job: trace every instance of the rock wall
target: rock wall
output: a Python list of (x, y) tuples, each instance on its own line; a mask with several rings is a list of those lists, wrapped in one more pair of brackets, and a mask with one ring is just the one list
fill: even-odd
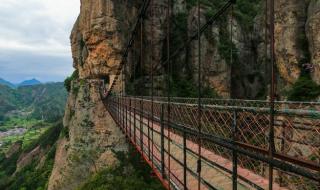
[(115, 123), (105, 108), (100, 96), (100, 88), (102, 84), (102, 80), (92, 79), (79, 79), (78, 81), (74, 81), (73, 83), (71, 92), (69, 96), (64, 119), (64, 127), (65, 129), (58, 143), (54, 168), (50, 180), (48, 190), (61, 190), (74, 189), (80, 185), (90, 175), (108, 166), (111, 166), (117, 163), (114, 153), (114, 151), (126, 151), (127, 149), (125, 137)]
[(71, 44), (74, 63), (74, 67), (79, 70), (79, 74), (80, 78), (97, 78), (106, 77), (115, 73), (118, 66), (122, 58), (122, 51), (127, 41), (129, 32), (132, 25), (132, 20), (137, 12), (138, 1), (133, 2), (128, 0), (97, 0), (93, 1), (87, 0), (82, 0), (80, 14), (75, 24), (71, 34)]
[(75, 189), (92, 174), (108, 166), (116, 165), (117, 161), (113, 151), (127, 151), (127, 146), (125, 137), (115, 123), (106, 109), (101, 98), (100, 93), (101, 87), (108, 78), (112, 79), (122, 58), (122, 51), (128, 39), (128, 36), (133, 20), (136, 16), (138, 9), (141, 5), (140, 1), (122, 0), (81, 0), (81, 11), (72, 31), (71, 36), (71, 44), (74, 67), (79, 73), (79, 78), (73, 81), (68, 100), (65, 112), (64, 121), (64, 129), (61, 137), (58, 142), (54, 167), (48, 185), (48, 190), (70, 190)]
[(302, 48), (303, 44), (306, 40), (305, 29), (305, 25), (307, 17), (307, 2), (303, 0), (291, 0), (293, 1), (279, 0), (275, 5), (276, 8), (275, 13), (275, 34), (276, 60), (278, 68), (279, 73), (285, 82), (292, 85), (299, 78), (301, 71), (300, 65), (302, 60), (306, 59), (306, 54), (305, 56), (304, 51), (309, 51)]
[(311, 56), (311, 63), (313, 64), (314, 70), (312, 74), (313, 80), (319, 84), (320, 84), (320, 32), (319, 34), (320, 28), (320, 1), (316, 0), (311, 0), (308, 10), (308, 17), (306, 25), (306, 31), (309, 43), (309, 48)]
[[(202, 64), (203, 64), (202, 71), (203, 76), (202, 81), (206, 82), (205, 86), (208, 86), (213, 89), (220, 97), (230, 98), (231, 72), (231, 66), (223, 56), (222, 57), (219, 51), (218, 46), (220, 39), (220, 35), (219, 35), (221, 28), (214, 26), (209, 28), (207, 32), (201, 36), (201, 47), (200, 51), (201, 55), (200, 59)], [(198, 50), (199, 48), (197, 40), (193, 40), (190, 45), (190, 60), (193, 70), (193, 77), (196, 82), (198, 79), (198, 69), (199, 55)], [(189, 12), (188, 21), (188, 29), (189, 37), (193, 35), (197, 32), (198, 21), (197, 8), (193, 7)], [(200, 17), (201, 26), (205, 24), (207, 20), (205, 16), (205, 10), (201, 8)]]
[(280, 79), (280, 88), (285, 87), (285, 89), (291, 89), (299, 79), (303, 73), (310, 73), (312, 80), (319, 85), (320, 83), (319, 66), (320, 58), (320, 33), (318, 32), (320, 29), (320, 3), (316, 0), (297, 0), (287, 1), (282, 0), (276, 1), (275, 8), (276, 6), (275, 19), (275, 42), (276, 62)]

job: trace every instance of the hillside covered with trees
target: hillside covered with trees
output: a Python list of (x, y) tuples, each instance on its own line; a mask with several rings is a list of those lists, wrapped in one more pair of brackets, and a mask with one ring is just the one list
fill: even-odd
[(67, 92), (64, 87), (63, 83), (50, 83), (46, 84), (43, 84), (31, 86), (25, 86), (14, 89), (4, 85), (0, 85), (0, 121), (2, 121), (9, 117), (16, 116), (20, 117), (21, 116), (48, 121), (54, 121), (62, 117), (64, 113), (64, 109), (67, 97)]

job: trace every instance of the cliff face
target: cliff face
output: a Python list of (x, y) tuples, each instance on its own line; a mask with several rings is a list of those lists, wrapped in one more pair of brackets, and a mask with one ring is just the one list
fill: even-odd
[[(297, 83), (301, 83), (302, 80), (298, 80), (304, 77), (306, 80), (306, 74), (311, 76), (309, 81), (305, 83), (313, 84), (313, 86), (320, 84), (319, 65), (320, 36), (319, 32), (320, 26), (319, 17), (320, 19), (320, 5), (319, 1), (313, 0), (295, 0), (291, 1), (276, 1), (275, 39), (276, 62), (280, 79), (281, 77), (280, 84), (286, 88), (284, 89), (294, 89)], [(314, 88), (319, 89), (319, 86)]]
[[(213, 39), (207, 35), (202, 40), (203, 63), (205, 74), (210, 87), (214, 89), (220, 97), (229, 97), (236, 98), (255, 99), (259, 98), (264, 99), (268, 96), (268, 87), (270, 83), (270, 43), (265, 39), (269, 32), (269, 28), (266, 28), (265, 11), (265, 2), (260, 0), (260, 3), (256, 8), (254, 4), (251, 5), (252, 10), (258, 10), (256, 16), (251, 18), (253, 20), (244, 23), (242, 15), (251, 17), (252, 15), (241, 12), (241, 6), (246, 5), (239, 1), (235, 7), (235, 14), (233, 24), (232, 45), (235, 52), (232, 65), (228, 64), (229, 60), (221, 48), (221, 38), (223, 43), (227, 44), (230, 37), (230, 14), (225, 15), (226, 19), (218, 24), (211, 27)], [(320, 84), (319, 54), (320, 50), (319, 41), (320, 36), (319, 32), (320, 26), (320, 5), (319, 1), (313, 0), (301, 0), (283, 1), (276, 1), (275, 8), (275, 51), (278, 81), (279, 85), (277, 90), (278, 94), (281, 99), (286, 99), (291, 92), (296, 90), (295, 87), (302, 75), (306, 77), (304, 74), (311, 75), (312, 79), (308, 83), (316, 82)], [(191, 53), (193, 61), (197, 66), (197, 54)], [(189, 23), (188, 27), (191, 31), (194, 26)], [(196, 51), (197, 47), (192, 45), (192, 51)], [(252, 27), (246, 27), (251, 22), (253, 22)], [(192, 10), (187, 14), (194, 15)], [(230, 46), (228, 52), (230, 56)]]
[(127, 146), (125, 138), (105, 108), (100, 96), (100, 91), (103, 81), (114, 74), (121, 60), (121, 53), (128, 37), (127, 34), (130, 30), (127, 28), (132, 25), (130, 18), (134, 18), (137, 11), (137, 7), (141, 5), (138, 2), (113, 0), (81, 0), (81, 11), (72, 31), (71, 38), (72, 52), (74, 63), (74, 67), (79, 73), (79, 79), (73, 80), (64, 116), (64, 131), (62, 136), (58, 142), (54, 166), (48, 187), (49, 190), (62, 190), (75, 189), (92, 174), (106, 167), (115, 165), (117, 162), (114, 152), (127, 150)]
[(100, 78), (108, 76), (114, 73), (121, 60), (121, 53), (127, 41), (130, 30), (130, 27), (137, 11), (136, 5), (139, 6), (138, 1), (133, 2), (125, 0), (97, 0), (97, 1), (81, 0), (81, 12), (76, 22), (72, 31), (71, 37), (72, 51), (74, 63), (74, 67), (79, 70), (80, 78)]
[(313, 80), (320, 84), (320, 33), (319, 35), (320, 27), (320, 1), (315, 0), (311, 0), (308, 10), (308, 17), (306, 25), (306, 31), (309, 43), (309, 48), (311, 56), (311, 63), (313, 64), (314, 70), (312, 74), (313, 78)]
[[(235, 8), (235, 13), (232, 23), (233, 27), (232, 42), (230, 33), (231, 19), (230, 12), (225, 13), (218, 21), (207, 29), (201, 36), (201, 62), (203, 66), (203, 76), (202, 80), (205, 88), (214, 91), (220, 98), (267, 99), (270, 80), (270, 49), (269, 38), (266, 42), (266, 35), (270, 34), (266, 25), (264, 0), (258, 3), (251, 3), (238, 2)], [(283, 1), (277, 1), (275, 7), (275, 49), (277, 72), (279, 87), (278, 91), (281, 98), (285, 99), (300, 77), (304, 67), (313, 67), (310, 74), (315, 82), (319, 83), (319, 35), (317, 31), (319, 23), (319, 2), (314, 0), (294, 0), (289, 2)], [(166, 58), (167, 40), (166, 36), (167, 32), (167, 8), (166, 1), (159, 0), (154, 2), (153, 12), (149, 11), (143, 26), (144, 40), (144, 57), (140, 58), (140, 39), (137, 35), (133, 51), (129, 53), (130, 64), (134, 63), (135, 67), (127, 68), (130, 80), (136, 80), (141, 89), (137, 92), (148, 91), (148, 76), (150, 72), (151, 59), (155, 65), (160, 65), (156, 71), (155, 85), (162, 95), (166, 90), (163, 80), (167, 73), (166, 65), (161, 65)], [(171, 54), (179, 48), (186, 42), (187, 38), (194, 34), (197, 28), (197, 12), (196, 5), (189, 1), (181, 0), (174, 2), (172, 6), (170, 35), (171, 39)], [(189, 83), (188, 88), (193, 89), (197, 87), (198, 46), (196, 39), (186, 48), (178, 53), (172, 60), (173, 74), (172, 81), (178, 83)], [(201, 24), (205, 23), (217, 10), (219, 5), (202, 5), (201, 16)], [(139, 65), (141, 58), (144, 63), (141, 74), (133, 79), (132, 75), (135, 71), (140, 70)], [(190, 95), (186, 93), (173, 92), (173, 96)], [(233, 47), (233, 63), (230, 58), (231, 51), (230, 47)], [(247, 5), (247, 9), (240, 8)], [(151, 48), (151, 41), (154, 47)]]
[(307, 18), (307, 2), (303, 0), (298, 0), (288, 1), (282, 0), (277, 2), (276, 7), (275, 36), (276, 58), (279, 73), (286, 83), (293, 85), (299, 77), (301, 72), (301, 67), (299, 66), (302, 60), (306, 59), (305, 51), (309, 51), (302, 48), (309, 48), (307, 47), (302, 47), (304, 42), (305, 44), (307, 40), (305, 33), (305, 25)]
[(78, 81), (74, 81), (66, 108), (64, 120), (64, 128), (63, 137), (58, 142), (54, 168), (49, 183), (49, 189), (74, 189), (80, 185), (87, 177), (105, 167), (115, 165), (117, 161), (114, 155), (114, 151), (126, 151), (127, 148), (125, 138), (114, 122), (102, 103), (100, 95), (100, 88), (103, 83), (99, 80), (90, 79), (86, 80), (80, 79)]
[[(200, 58), (203, 65), (202, 71), (204, 77), (201, 79), (207, 83), (205, 85), (215, 90), (215, 91), (219, 96), (227, 98), (230, 97), (231, 73), (231, 65), (227, 61), (221, 54), (218, 49), (218, 45), (221, 40), (220, 33), (222, 29), (218, 26), (214, 26), (209, 28), (208, 32), (202, 35), (201, 36), (201, 50), (200, 48), (201, 56)], [(193, 41), (190, 46), (190, 63), (193, 69), (193, 77), (196, 81), (198, 78), (198, 62), (199, 58), (198, 47), (198, 41)], [(197, 8), (195, 7), (189, 11), (188, 22), (188, 30), (189, 36), (194, 35), (197, 31), (198, 21)], [(200, 15), (201, 19), (200, 20), (202, 26), (207, 22), (207, 18), (205, 16), (205, 11), (206, 10), (202, 9)]]

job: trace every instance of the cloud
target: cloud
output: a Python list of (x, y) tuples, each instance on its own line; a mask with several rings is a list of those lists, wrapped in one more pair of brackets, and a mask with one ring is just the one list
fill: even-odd
[(2, 78), (4, 78), (15, 83), (17, 83), (27, 79), (36, 78), (44, 82), (53, 81), (63, 81), (66, 76), (70, 75), (73, 69), (72, 66), (72, 57), (67, 57), (40, 55), (35, 55), (27, 53), (19, 52), (19, 55), (15, 56), (14, 57), (11, 53), (7, 53), (6, 56), (2, 56), (3, 58), (0, 65), (0, 76), (7, 76)]
[[(65, 69), (69, 72), (72, 70), (71, 53), (69, 37), (72, 27), (79, 13), (80, 4), (80, 0), (0, 0), (0, 73), (0, 77), (7, 78), (13, 78), (18, 79), (19, 75), (26, 76), (19, 68), (24, 65), (29, 68), (28, 73), (29, 76), (39, 74), (39, 68), (49, 68), (47, 63), (51, 63), (50, 67), (50, 71), (54, 76), (42, 79), (45, 80), (53, 80), (55, 75), (60, 81), (61, 75), (66, 75)], [(13, 65), (7, 66), (8, 62)], [(54, 62), (61, 61), (62, 63)], [(32, 70), (37, 71), (33, 73)]]

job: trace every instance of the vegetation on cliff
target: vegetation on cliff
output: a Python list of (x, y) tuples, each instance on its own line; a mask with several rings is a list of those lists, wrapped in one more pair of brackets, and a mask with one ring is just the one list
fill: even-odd
[[(21, 147), (14, 151), (11, 155), (7, 156), (2, 152), (0, 152), (0, 189), (7, 190), (18, 190), (16, 189), (25, 190), (45, 190), (52, 170), (55, 155), (56, 147), (56, 142), (59, 137), (60, 132), (62, 128), (62, 124), (60, 121), (50, 128), (38, 138), (27, 145), (29, 146)], [(26, 158), (36, 150), (38, 150), (40, 147), (40, 151), (31, 158), (33, 159), (25, 159), (27, 160), (24, 167), (18, 169), (18, 166), (21, 165), (23, 158)]]
[(302, 51), (303, 56), (302, 57), (299, 61), (299, 65), (301, 72), (300, 76), (296, 82), (294, 83), (289, 91), (288, 96), (288, 100), (295, 101), (313, 101), (320, 96), (320, 85), (319, 85), (315, 82), (313, 80), (311, 76), (311, 72), (313, 72), (313, 68), (310, 64), (311, 60), (311, 56), (309, 50), (309, 43), (307, 38), (306, 33), (302, 33), (297, 36), (298, 46)]
[(28, 86), (20, 87), (16, 89), (12, 89), (6, 86), (0, 85), (0, 121), (5, 120), (8, 113), (13, 111), (17, 111), (18, 115), (21, 114), (29, 118), (44, 120), (52, 122), (62, 117), (64, 113), (64, 107), (66, 102), (67, 94), (66, 90), (63, 87), (63, 83), (49, 83), (40, 85)]
[(78, 70), (75, 70), (72, 74), (72, 75), (66, 78), (64, 82), (64, 85), (67, 91), (70, 92), (71, 88), (72, 81), (73, 81), (79, 78), (79, 74)]
[(163, 190), (162, 184), (158, 180), (158, 179), (151, 176), (152, 172), (150, 167), (146, 164), (141, 156), (137, 153), (131, 145), (128, 152), (130, 153), (120, 152), (116, 153), (119, 164), (115, 166), (105, 169), (95, 174), (84, 183), (78, 190), (112, 190), (116, 189), (127, 190)]

